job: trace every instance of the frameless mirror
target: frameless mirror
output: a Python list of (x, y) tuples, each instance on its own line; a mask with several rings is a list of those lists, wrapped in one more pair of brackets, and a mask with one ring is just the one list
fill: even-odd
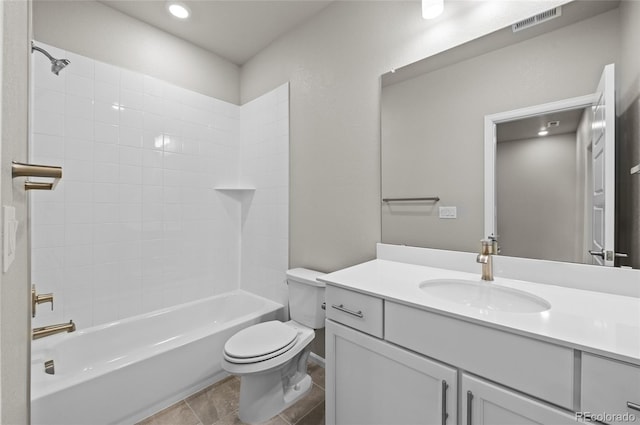
[[(594, 184), (583, 181), (593, 171), (587, 160), (589, 142), (578, 149), (575, 135), (591, 124), (591, 104), (543, 114), (530, 113), (528, 118), (542, 124), (557, 121), (560, 133), (547, 140), (547, 145), (516, 149), (526, 144), (517, 140), (540, 138), (512, 133), (520, 120), (506, 119), (494, 123), (499, 137), (495, 153), (497, 167), (485, 161), (485, 118), (510, 111), (521, 111), (566, 100), (594, 97), (604, 66), (616, 63), (616, 102), (617, 110), (615, 194), (615, 252), (630, 254), (630, 258), (617, 258), (614, 264), (640, 266), (632, 254), (638, 250), (640, 235), (633, 236), (640, 213), (631, 185), (638, 185), (630, 171), (638, 160), (638, 131), (633, 124), (637, 119), (638, 90), (629, 81), (637, 81), (640, 68), (624, 53), (639, 42), (640, 8), (627, 1), (578, 1), (563, 5), (556, 18), (517, 32), (510, 27), (386, 74), (382, 76), (381, 132), (382, 146), (382, 242), (396, 244), (475, 252), (479, 247), (479, 240), (488, 236), (492, 217), (485, 212), (485, 202), (495, 206), (494, 228), (506, 255), (562, 261), (593, 263), (594, 257), (588, 254), (594, 234), (592, 224), (593, 208), (585, 209), (585, 200)], [(495, 175), (495, 199), (486, 199), (485, 174)], [(572, 117), (554, 115), (571, 111)], [(554, 175), (547, 169), (554, 163)], [(555, 137), (559, 144), (550, 144)]]

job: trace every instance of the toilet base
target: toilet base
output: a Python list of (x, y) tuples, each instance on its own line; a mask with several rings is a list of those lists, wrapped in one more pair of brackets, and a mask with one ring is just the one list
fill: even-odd
[(239, 415), (240, 420), (248, 424), (257, 424), (268, 420), (275, 416), (293, 404), (308, 393), (312, 387), (312, 379), (308, 374), (304, 375), (296, 384), (291, 385), (285, 389), (283, 388), (281, 372), (279, 370), (258, 376), (247, 375), (241, 377)]

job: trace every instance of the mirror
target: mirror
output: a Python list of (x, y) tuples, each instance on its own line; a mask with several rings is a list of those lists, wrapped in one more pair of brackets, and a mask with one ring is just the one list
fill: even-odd
[[(485, 237), (484, 152), (484, 121), (487, 116), (575, 98), (593, 96), (604, 67), (611, 62), (616, 64), (617, 125), (615, 251), (630, 254), (628, 259), (617, 259), (616, 264), (640, 267), (638, 220), (638, 177), (629, 173), (639, 158), (637, 119), (639, 65), (632, 63), (624, 53), (632, 45), (637, 45), (640, 32), (634, 29), (640, 20), (640, 8), (627, 1), (617, 2), (577, 1), (562, 6), (561, 16), (518, 32), (509, 27), (382, 76), (381, 132), (382, 146), (381, 194), (382, 242), (472, 252), (479, 250), (479, 240)], [(563, 249), (534, 230), (529, 237), (507, 234), (509, 228), (531, 228), (539, 215), (531, 205), (525, 207), (530, 214), (520, 214), (501, 193), (503, 183), (515, 180), (516, 159), (511, 158), (511, 168), (486, 170), (496, 175), (497, 221), (508, 219), (510, 213), (518, 219), (496, 233), (505, 242), (503, 255), (591, 263), (591, 256), (583, 252), (590, 234), (583, 232), (588, 213), (578, 212), (577, 205), (585, 201), (575, 185), (577, 171), (572, 174), (573, 185), (559, 180), (549, 189), (565, 192), (534, 204), (539, 213), (565, 209), (556, 200), (569, 198), (573, 207), (562, 220), (581, 235), (570, 235)], [(526, 251), (533, 237), (543, 240), (543, 254)], [(499, 125), (497, 131), (509, 130)], [(532, 162), (533, 157), (519, 161)], [(503, 156), (499, 147), (498, 158)], [(636, 42), (624, 38), (634, 37)]]

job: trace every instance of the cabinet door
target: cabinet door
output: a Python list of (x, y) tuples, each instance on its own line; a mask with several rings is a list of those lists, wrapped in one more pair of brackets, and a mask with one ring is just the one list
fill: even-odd
[(462, 424), (467, 425), (527, 425), (531, 424), (562, 425), (577, 424), (575, 415), (539, 402), (483, 380), (463, 374), (462, 379), (461, 403), (462, 407)]
[(640, 367), (633, 365), (589, 354), (583, 352), (582, 361), (582, 399), (581, 410), (586, 414), (592, 414), (597, 420), (613, 425), (628, 423), (640, 423)]
[(456, 415), (457, 373), (455, 369), (443, 365), (337, 323), (327, 320), (326, 325), (326, 402), (327, 424), (350, 425), (387, 425), (391, 424), (400, 425), (406, 424), (453, 425), (457, 424)]

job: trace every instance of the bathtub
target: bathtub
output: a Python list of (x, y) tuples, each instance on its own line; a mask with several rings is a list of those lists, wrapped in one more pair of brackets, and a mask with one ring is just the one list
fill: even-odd
[[(283, 305), (240, 290), (164, 309), (66, 334), (60, 334), (34, 341), (32, 347), (31, 382), (31, 424), (130, 424), (146, 417), (227, 376), (221, 367), (223, 346), (227, 339), (240, 329), (259, 322), (283, 318)], [(55, 367), (55, 375), (45, 373), (44, 363), (53, 359)]]

